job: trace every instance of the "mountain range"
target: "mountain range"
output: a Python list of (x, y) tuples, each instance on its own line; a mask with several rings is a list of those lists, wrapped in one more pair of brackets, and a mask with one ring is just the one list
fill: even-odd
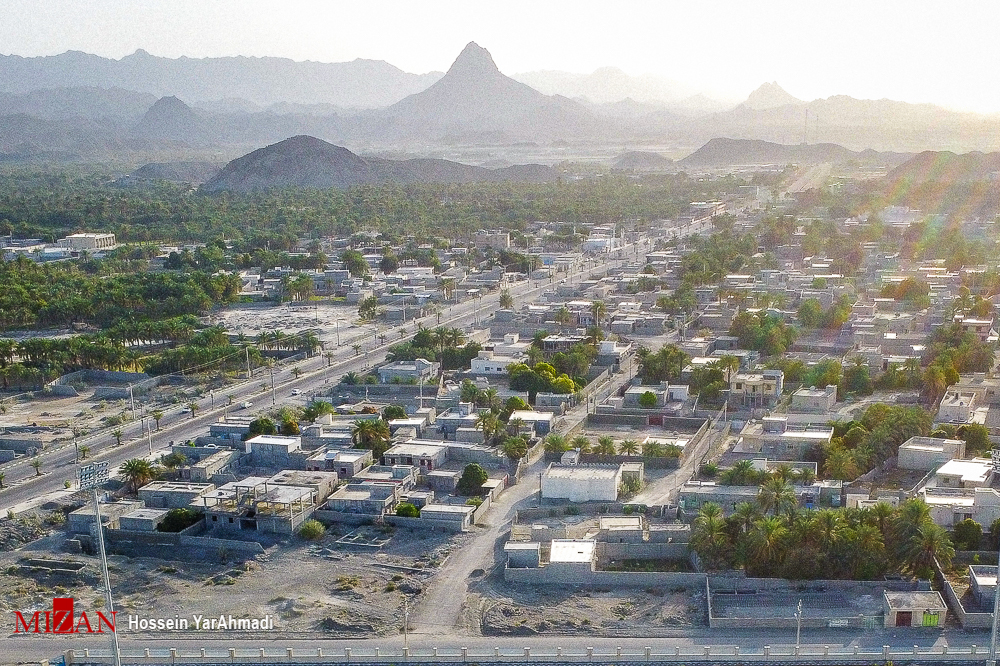
[(442, 75), (438, 72), (417, 75), (405, 72), (383, 61), (358, 59), (344, 63), (297, 62), (290, 59), (269, 57), (163, 58), (140, 50), (117, 61), (72, 50), (56, 56), (26, 58), (14, 55), (0, 57), (0, 91), (23, 93), (33, 90), (78, 87), (119, 88), (151, 94), (157, 97), (174, 95), (191, 102), (231, 99), (241, 99), (262, 106), (285, 102), (296, 103), (325, 103), (343, 107), (372, 108), (384, 107), (427, 87)]
[[(534, 81), (541, 91), (501, 73), (487, 50), (470, 42), (445, 74), (411, 75), (381, 61), (363, 60), (333, 64), (298, 62), (277, 58), (158, 58), (141, 51), (116, 61), (75, 52), (43, 58), (0, 57), (0, 160), (40, 158), (163, 162), (165, 157), (190, 161), (221, 161), (291, 136), (307, 135), (367, 152), (440, 152), (454, 146), (541, 146), (560, 160), (559, 146), (669, 146), (673, 158), (721, 137), (764, 141), (776, 144), (837, 144), (849, 150), (916, 153), (928, 149), (957, 151), (1000, 149), (1000, 117), (954, 112), (931, 105), (838, 96), (806, 102), (793, 97), (774, 82), (764, 84), (739, 105), (726, 109), (702, 96), (681, 96), (691, 91), (645, 81), (610, 69), (576, 77), (554, 73), (531, 73), (520, 78)], [(574, 95), (544, 94), (558, 90)]]

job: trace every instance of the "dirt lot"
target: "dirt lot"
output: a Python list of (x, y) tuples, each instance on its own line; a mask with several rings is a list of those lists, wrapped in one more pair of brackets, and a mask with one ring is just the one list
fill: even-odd
[[(295, 538), (268, 548), (266, 557), (245, 562), (179, 562), (148, 558), (109, 557), (109, 562), (119, 616), (136, 615), (143, 618), (189, 617), (195, 613), (210, 617), (224, 615), (257, 618), (270, 613), (278, 631), (285, 635), (319, 632), (331, 637), (388, 635), (401, 631), (404, 596), (413, 606), (435, 570), (467, 537), (436, 533), (420, 534), (398, 529), (378, 552), (344, 548), (335, 541), (343, 534), (332, 532), (315, 544)], [(61, 531), (18, 551), (1, 554), (0, 562), (0, 613), (51, 608), (53, 595), (73, 596), (82, 608), (103, 608), (97, 559), (85, 556), (68, 556), (57, 551), (67, 535)], [(89, 564), (80, 574), (55, 573), (19, 566), (25, 557), (55, 557)], [(383, 535), (379, 528), (368, 528)], [(134, 630), (125, 635), (139, 635)]]
[(648, 636), (669, 634), (673, 630), (707, 625), (704, 593), (658, 588), (623, 590), (595, 589), (591, 590), (504, 584), (502, 578), (498, 583), (484, 583), (477, 594), (472, 594), (468, 604), (480, 608), (481, 630), (484, 635), (586, 634), (592, 636)]

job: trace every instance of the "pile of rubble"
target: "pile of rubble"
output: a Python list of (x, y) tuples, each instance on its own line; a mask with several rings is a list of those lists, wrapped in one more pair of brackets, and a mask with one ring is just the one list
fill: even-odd
[(48, 534), (49, 530), (40, 520), (29, 518), (1, 518), (0, 523), (0, 551), (11, 551), (40, 538)]

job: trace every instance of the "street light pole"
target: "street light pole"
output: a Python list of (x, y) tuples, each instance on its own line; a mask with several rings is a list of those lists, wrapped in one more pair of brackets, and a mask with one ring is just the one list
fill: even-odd
[(801, 629), (802, 609), (802, 600), (800, 599), (797, 606), (796, 616), (797, 620), (796, 639), (796, 651), (797, 653), (800, 646), (800, 633)]
[[(115, 621), (115, 613), (112, 593), (107, 562), (102, 522), (100, 512), (98, 489), (100, 485), (109, 479), (108, 462), (92, 464), (79, 469), (79, 482), (81, 489), (91, 489), (94, 511), (102, 575), (104, 583), (105, 600), (113, 624)], [(112, 653), (114, 666), (121, 666), (121, 658), (117, 632), (114, 630), (110, 631), (112, 642)]]

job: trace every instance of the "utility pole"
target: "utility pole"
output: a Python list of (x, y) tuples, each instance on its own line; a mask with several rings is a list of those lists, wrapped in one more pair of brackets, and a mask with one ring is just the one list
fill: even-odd
[(134, 422), (135, 416), (136, 418), (135, 411), (135, 403), (133, 389), (133, 385), (129, 383), (128, 387), (130, 398), (131, 417)]
[(249, 347), (246, 345), (245, 350), (246, 367), (247, 377), (248, 381), (251, 377), (251, 373), (249, 357)]
[[(996, 666), (997, 662), (997, 645), (998, 623), (998, 613), (1000, 613), (1000, 585), (997, 585), (994, 595), (994, 604), (989, 655), (987, 666)], [(1000, 555), (998, 555), (998, 572), (1000, 572)]]
[(408, 647), (408, 600), (404, 595), (404, 620), (403, 624), (404, 642), (404, 647)]
[[(91, 489), (96, 525), (102, 576), (104, 583), (105, 599), (109, 613), (113, 623), (116, 621), (112, 594), (109, 576), (102, 523), (99, 504), (98, 489), (109, 477), (109, 465), (106, 461), (85, 466), (79, 469), (79, 484), (81, 489)], [(116, 630), (110, 631), (112, 642), (112, 653), (114, 666), (121, 666), (121, 658), (117, 634)]]
[(800, 646), (801, 618), (802, 620), (802, 600), (800, 599), (797, 606), (796, 616), (797, 620), (796, 639), (796, 651), (797, 653)]
[(273, 361), (268, 364), (270, 376), (271, 387), (272, 401), (272, 406), (276, 405), (275, 389), (273, 373)]

